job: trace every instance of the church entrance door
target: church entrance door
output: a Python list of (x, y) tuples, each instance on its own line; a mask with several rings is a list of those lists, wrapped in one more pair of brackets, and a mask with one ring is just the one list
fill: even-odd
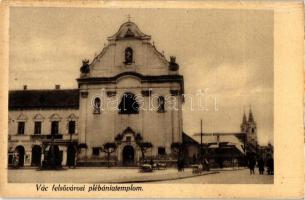
[(123, 151), (122, 155), (123, 153), (123, 165), (126, 166), (132, 166), (134, 163), (134, 148), (132, 146), (128, 145), (124, 147)]

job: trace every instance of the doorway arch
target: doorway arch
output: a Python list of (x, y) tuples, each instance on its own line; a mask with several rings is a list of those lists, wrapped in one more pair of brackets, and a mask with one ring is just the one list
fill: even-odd
[(34, 145), (32, 148), (32, 160), (31, 165), (34, 166), (40, 166), (41, 164), (41, 158), (42, 148), (38, 145)]
[(23, 146), (21, 145), (20, 145), (15, 148), (17, 149), (15, 149), (18, 154), (19, 158), (18, 165), (19, 167), (23, 167), (24, 166), (24, 162), (25, 150)]
[(122, 153), (123, 161), (123, 165), (126, 166), (132, 166), (134, 163), (134, 156), (135, 158), (134, 153), (135, 155), (134, 148), (130, 145), (126, 145), (123, 149)]

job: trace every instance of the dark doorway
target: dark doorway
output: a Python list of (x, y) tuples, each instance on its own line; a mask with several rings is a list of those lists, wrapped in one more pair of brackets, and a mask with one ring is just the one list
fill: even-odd
[(24, 166), (24, 162), (25, 150), (23, 146), (17, 146), (16, 148), (16, 152), (17, 152), (19, 157), (18, 161), (18, 165), (19, 167), (23, 167)]
[(32, 147), (32, 160), (31, 165), (34, 166), (40, 166), (41, 164), (41, 158), (42, 148), (40, 146), (36, 145)]
[(75, 158), (76, 150), (74, 145), (70, 144), (67, 149), (67, 166), (72, 167), (76, 166), (75, 165)]
[(45, 153), (45, 159), (44, 163), (45, 167), (50, 168), (59, 167), (61, 166), (62, 158), (62, 151), (60, 151), (58, 145), (49, 144), (51, 145), (47, 148), (49, 148)]
[(134, 163), (134, 148), (132, 146), (128, 145), (124, 147), (123, 152), (123, 165), (128, 166), (132, 166)]

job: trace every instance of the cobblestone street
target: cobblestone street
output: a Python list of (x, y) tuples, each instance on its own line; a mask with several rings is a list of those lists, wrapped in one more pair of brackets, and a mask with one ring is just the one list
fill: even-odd
[(199, 176), (193, 177), (191, 169), (187, 169), (183, 172), (177, 172), (177, 170), (173, 168), (162, 170), (157, 170), (151, 173), (139, 173), (139, 169), (133, 168), (126, 169), (120, 168), (79, 168), (75, 169), (68, 169), (56, 171), (38, 171), (35, 169), (26, 169), (8, 170), (8, 181), (16, 183), (113, 183), (136, 182), (146, 182), (155, 181), (152, 183), (193, 183), (216, 184), (246, 183), (253, 184), (273, 183), (273, 176), (254, 174), (256, 175), (250, 175), (248, 169), (233, 170), (225, 170), (219, 171), (213, 170), (206, 174), (206, 172)]

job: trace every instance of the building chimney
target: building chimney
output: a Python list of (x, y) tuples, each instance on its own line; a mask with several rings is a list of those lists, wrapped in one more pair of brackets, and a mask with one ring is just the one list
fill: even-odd
[(60, 89), (60, 85), (55, 85), (55, 89), (58, 89), (56, 90)]
[(27, 85), (23, 85), (23, 90), (27, 90)]

